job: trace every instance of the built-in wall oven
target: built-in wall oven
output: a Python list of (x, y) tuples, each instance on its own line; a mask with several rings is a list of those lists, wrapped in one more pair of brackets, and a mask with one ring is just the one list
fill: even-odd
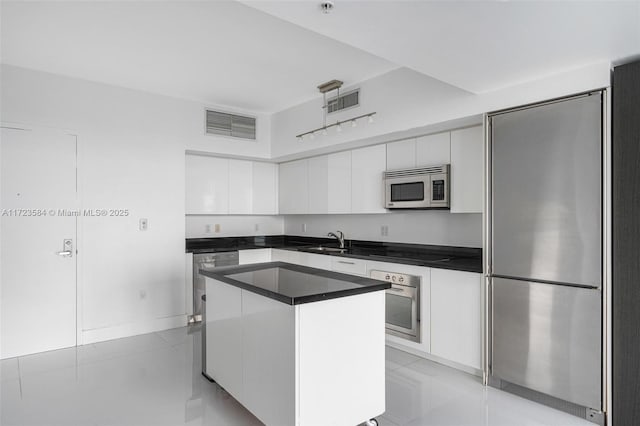
[(412, 275), (383, 271), (377, 270), (373, 270), (369, 273), (371, 278), (388, 282), (392, 284), (392, 287), (386, 290), (386, 330), (387, 334), (394, 335), (417, 343), (421, 343), (420, 318), (420, 291), (421, 277)]
[(449, 200), (449, 170), (451, 166), (447, 165), (409, 169), (393, 170), (384, 172), (385, 209), (448, 209), (450, 205)]

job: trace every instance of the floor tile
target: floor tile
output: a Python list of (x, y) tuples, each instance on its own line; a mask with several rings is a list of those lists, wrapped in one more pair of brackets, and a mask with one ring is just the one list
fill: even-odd
[(0, 360), (0, 380), (4, 381), (5, 380), (11, 380), (18, 379), (19, 375), (18, 358), (10, 358), (8, 359)]
[(38, 374), (47, 371), (74, 367), (78, 365), (94, 361), (100, 358), (93, 345), (85, 345), (83, 346), (74, 347), (33, 354), (20, 357), (20, 374), (25, 375)]
[(170, 344), (155, 333), (141, 335), (106, 341), (93, 344), (99, 355), (103, 359), (107, 359), (116, 356), (141, 352), (152, 351), (156, 349), (170, 346)]
[[(263, 424), (219, 386), (206, 380), (201, 374), (201, 336), (197, 327), (171, 330), (75, 348), (49, 352), (1, 361), (3, 378), (0, 390), (0, 425), (74, 425), (105, 426), (186, 425), (255, 426)], [(377, 418), (380, 426), (544, 426), (594, 426), (586, 421), (501, 391), (483, 386), (479, 378), (392, 348), (386, 348), (386, 412)]]
[(173, 345), (181, 344), (186, 343), (191, 343), (193, 339), (194, 335), (201, 333), (201, 329), (200, 325), (193, 325), (157, 332), (158, 336), (165, 340), (168, 344)]
[(385, 346), (386, 368), (389, 370), (393, 370), (412, 363), (421, 359), (421, 358), (414, 355), (394, 348), (389, 346)]

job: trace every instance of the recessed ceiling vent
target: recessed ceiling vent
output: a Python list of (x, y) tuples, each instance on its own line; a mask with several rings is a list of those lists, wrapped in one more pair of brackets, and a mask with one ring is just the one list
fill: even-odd
[(206, 110), (206, 133), (209, 134), (227, 136), (238, 138), (256, 140), (256, 118), (231, 114), (223, 112), (210, 110)]
[(359, 106), (359, 88), (328, 100), (327, 103), (327, 109), (328, 113), (332, 113), (351, 108)]

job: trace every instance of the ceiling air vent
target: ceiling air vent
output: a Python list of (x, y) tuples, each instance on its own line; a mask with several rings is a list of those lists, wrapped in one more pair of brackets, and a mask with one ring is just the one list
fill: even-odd
[(237, 115), (216, 111), (206, 110), (206, 133), (209, 134), (219, 135), (247, 139), (256, 139), (256, 118)]
[(328, 113), (332, 113), (350, 108), (359, 106), (359, 88), (328, 100), (327, 103), (327, 109)]

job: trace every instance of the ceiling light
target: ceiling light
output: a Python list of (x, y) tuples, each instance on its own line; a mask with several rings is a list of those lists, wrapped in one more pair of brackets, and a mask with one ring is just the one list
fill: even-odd
[(357, 120), (364, 118), (368, 118), (369, 123), (373, 123), (373, 116), (377, 112), (372, 112), (354, 117), (327, 125), (327, 115), (328, 107), (326, 93), (335, 90), (338, 92), (337, 98), (339, 98), (340, 88), (344, 85), (342, 81), (334, 79), (318, 86), (317, 87), (319, 91), (323, 94), (323, 103), (322, 107), (323, 111), (323, 126), (297, 135), (298, 141), (303, 141), (304, 137), (308, 135), (310, 139), (314, 139), (316, 135), (328, 135), (328, 129), (332, 127), (336, 127), (336, 132), (342, 132), (342, 124), (351, 122), (351, 127), (357, 127)]

